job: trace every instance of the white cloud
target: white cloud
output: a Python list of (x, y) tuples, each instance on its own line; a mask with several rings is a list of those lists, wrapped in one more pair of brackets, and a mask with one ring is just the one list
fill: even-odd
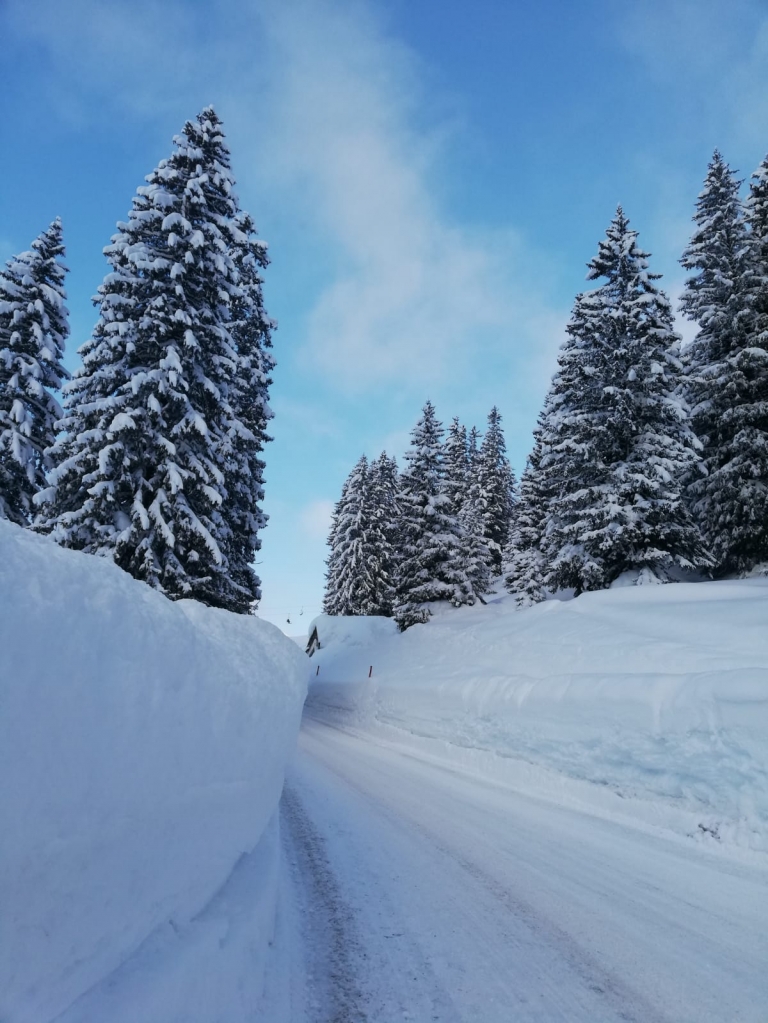
[[(7, 0), (3, 13), (11, 30), (44, 46), (54, 69), (59, 72), (52, 94), (60, 114), (76, 122), (86, 122), (100, 118), (115, 102), (125, 111), (143, 118), (155, 118), (178, 108), (200, 68), (194, 35), (194, 22), (179, 0), (136, 0), (101, 3), (97, 0), (69, 0), (65, 5), (53, 0)], [(94, 92), (101, 98), (99, 103), (93, 103)]]
[(332, 501), (324, 499), (317, 499), (306, 505), (299, 513), (299, 520), (302, 530), (311, 538), (324, 540), (328, 536), (334, 505)]
[(300, 270), (317, 289), (303, 325), (302, 363), (349, 391), (396, 385), (423, 393), (424, 385), (465, 379), (478, 363), (493, 357), (526, 372), (526, 351), (539, 348), (541, 323), (563, 315), (549, 309), (539, 281), (547, 276), (535, 254), (511, 228), (476, 231), (447, 214), (436, 197), (445, 158), (446, 125), (432, 117), (418, 58), (388, 33), (366, 0), (269, 0), (249, 6), (235, 0), (214, 0), (200, 8), (173, 0), (114, 0), (108, 5), (95, 0), (38, 0), (32, 7), (24, 0), (8, 0), (6, 12), (14, 29), (47, 46), (59, 73), (62, 99), (80, 118), (112, 103), (158, 127), (158, 118), (183, 120), (210, 99), (219, 104), (232, 139), (238, 142), (236, 169), (242, 190), (279, 209), (309, 251)]
[(647, 0), (643, 3), (623, 6), (620, 22), (620, 38), (625, 47), (643, 60), (651, 74), (670, 85), (670, 102), (683, 102), (695, 107), (699, 130), (708, 123), (715, 125), (730, 124), (733, 139), (714, 139), (713, 145), (744, 144), (757, 146), (761, 158), (766, 142), (766, 124), (768, 120), (768, 11), (764, 0)]
[(316, 302), (308, 322), (307, 357), (354, 390), (384, 380), (437, 381), (459, 377), (483, 349), (507, 347), (526, 341), (527, 323), (541, 313), (543, 304), (531, 282), (517, 279), (526, 260), (522, 242), (511, 230), (476, 232), (453, 221), (434, 198), (443, 154), (437, 130), (426, 134), (415, 127), (415, 107), (429, 105), (419, 85), (419, 69), (415, 59), (376, 25), (361, 6), (308, 3), (286, 6), (268, 5), (266, 16), (275, 61), (283, 71), (275, 81), (269, 130), (283, 182), (302, 194), (331, 244), (329, 251), (337, 272)]

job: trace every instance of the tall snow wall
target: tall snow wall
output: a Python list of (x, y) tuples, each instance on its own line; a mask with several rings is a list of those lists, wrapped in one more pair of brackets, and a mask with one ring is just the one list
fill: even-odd
[[(39, 1023), (54, 1019), (117, 1018), (104, 1002), (93, 1016), (94, 991), (122, 983), (147, 949), (148, 977), (168, 942), (180, 946), (193, 930), (199, 938), (205, 921), (216, 930), (216, 948), (234, 930), (221, 891), (249, 899), (249, 972), (255, 989), (273, 923), (278, 851), (276, 816), (286, 762), (294, 749), (306, 689), (307, 657), (270, 624), (186, 601), (172, 603), (102, 559), (60, 548), (51, 541), (0, 520), (0, 1008), (2, 1023)], [(164, 992), (159, 1006), (143, 984), (145, 1003), (134, 1000), (133, 1019), (213, 1019), (218, 1009)], [(212, 968), (207, 953), (200, 965), (201, 998), (203, 970)], [(194, 975), (187, 972), (183, 986), (194, 989)]]
[(307, 713), (510, 785), (522, 792), (584, 808), (592, 812), (684, 834), (714, 845), (768, 850), (768, 579), (620, 588), (518, 610), (507, 596), (483, 606), (457, 610), (436, 606), (436, 617), (399, 635), (388, 619), (317, 619), (321, 648), (312, 659)]

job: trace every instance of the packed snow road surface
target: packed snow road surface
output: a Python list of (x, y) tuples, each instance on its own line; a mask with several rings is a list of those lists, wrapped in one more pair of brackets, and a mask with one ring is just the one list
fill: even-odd
[(271, 1018), (316, 1023), (498, 1021), (696, 1023), (768, 1019), (768, 871), (757, 861), (737, 860), (682, 839), (664, 837), (541, 802), (372, 740), (305, 718), (297, 760), (288, 778), (281, 816), (289, 878), (277, 938), (285, 975), (275, 977)]

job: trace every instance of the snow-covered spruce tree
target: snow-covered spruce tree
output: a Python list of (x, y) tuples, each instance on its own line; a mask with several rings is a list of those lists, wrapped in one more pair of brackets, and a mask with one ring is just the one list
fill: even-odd
[(264, 308), (261, 271), (268, 265), (266, 245), (255, 237), (255, 226), (249, 214), (242, 214), (238, 223), (239, 233), (234, 234), (232, 256), (238, 276), (238, 288), (233, 298), (230, 330), (237, 357), (237, 370), (231, 386), (229, 405), (234, 415), (227, 425), (231, 448), (225, 468), (226, 501), (222, 504), (222, 513), (228, 524), (226, 552), (230, 575), (244, 612), (261, 597), (260, 582), (253, 566), (255, 556), (261, 546), (259, 532), (266, 526), (267, 518), (261, 506), (264, 496), (264, 447), (271, 439), (267, 431), (273, 413), (269, 405), (269, 389), (275, 361), (271, 353), (271, 332), (275, 326)]
[(544, 579), (546, 573), (542, 545), (547, 505), (546, 478), (541, 466), (541, 452), (540, 429), (534, 433), (534, 447), (528, 458), (527, 464), (520, 481), (519, 496), (504, 558), (505, 587), (515, 596), (518, 606), (528, 606), (544, 599), (546, 593)]
[(447, 431), (443, 452), (444, 474), (444, 489), (450, 501), (453, 512), (457, 516), (461, 511), (466, 499), (469, 481), (468, 440), (466, 428), (460, 422), (458, 417), (454, 417)]
[(477, 504), (483, 523), (483, 533), (490, 556), (489, 566), (495, 576), (501, 572), (503, 551), (507, 545), (516, 496), (516, 481), (506, 454), (506, 448), (499, 410), (494, 406), (488, 417), (486, 431), (481, 444), (473, 474), (478, 483)]
[(484, 535), (485, 523), (484, 510), (479, 483), (473, 474), (472, 467), (477, 462), (477, 431), (473, 429), (472, 466), (470, 462), (469, 438), (465, 427), (460, 424), (458, 418), (454, 418), (448, 430), (444, 448), (444, 489), (449, 500), (448, 509), (458, 522), (461, 542), (457, 556), (457, 564), (469, 581), (474, 595), (482, 601), (482, 595), (489, 592), (490, 578), (490, 552)]
[(702, 444), (702, 464), (689, 483), (686, 495), (719, 572), (746, 571), (759, 561), (768, 559), (768, 510), (766, 488), (768, 481), (768, 414), (763, 407), (768, 394), (768, 355), (754, 344), (754, 251), (747, 230), (736, 176), (716, 150), (695, 209), (696, 230), (680, 262), (695, 274), (687, 280), (680, 309), (701, 327), (694, 341), (684, 352), (687, 397), (691, 407), (692, 425)]
[(45, 453), (54, 443), (61, 410), (51, 391), (59, 389), (68, 375), (62, 364), (64, 348), (69, 332), (64, 284), (66, 269), (60, 260), (64, 255), (61, 221), (57, 218), (33, 243), (30, 250), (11, 259), (0, 273), (0, 516), (26, 527), (34, 516), (33, 498), (46, 485), (45, 471), (49, 464)]
[(370, 470), (366, 456), (362, 456), (345, 482), (340, 500), (335, 509), (329, 539), (331, 550), (327, 563), (326, 589), (323, 607), (326, 613), (337, 615), (364, 615), (377, 613), (373, 606), (375, 582), (370, 555), (370, 542), (371, 520), (368, 494)]
[(407, 465), (400, 478), (401, 536), (401, 556), (398, 569), (397, 600), (394, 615), (402, 631), (413, 624), (426, 621), (430, 614), (422, 605), (429, 601), (448, 600), (457, 606), (474, 602), (471, 584), (461, 566), (461, 530), (445, 488), (443, 429), (436, 417), (434, 406), (428, 400), (411, 435), (411, 447), (404, 455)]
[(350, 480), (355, 470), (345, 479), (339, 500), (335, 504), (328, 535), (326, 543), (329, 548), (329, 554), (326, 560), (325, 587), (322, 609), (325, 614), (332, 615), (341, 614), (339, 590), (337, 584), (339, 573), (336, 554), (338, 549), (339, 525), (349, 500)]
[(474, 596), (484, 603), (483, 596), (491, 591), (491, 556), (484, 534), (484, 521), (477, 487), (470, 485), (466, 499), (458, 515), (458, 520), (461, 533), (461, 551), (459, 559), (459, 565), (469, 581)]
[(700, 272), (692, 279), (702, 293), (701, 305), (691, 307), (702, 328), (695, 344), (699, 351), (695, 422), (704, 443), (705, 477), (690, 485), (693, 508), (715, 558), (717, 574), (748, 573), (754, 569), (768, 571), (768, 157), (753, 176), (746, 204), (746, 246), (733, 176), (725, 177), (712, 199), (711, 224), (704, 220), (700, 227), (701, 244), (685, 265)]
[[(254, 277), (242, 279), (246, 233), (233, 187), (229, 154), (216, 113), (208, 107), (174, 139), (175, 151), (147, 178), (148, 184), (138, 189), (127, 223), (121, 223), (105, 253), (111, 268), (95, 299), (100, 315), (91, 339), (82, 347), (83, 365), (65, 391), (64, 435), (54, 447), (50, 489), (42, 497), (39, 527), (64, 545), (112, 558), (121, 568), (174, 599), (189, 597), (236, 611), (246, 610), (258, 594), (258, 580), (243, 570), (242, 560), (253, 547), (253, 531), (239, 549), (232, 525), (244, 522), (257, 529), (259, 485), (234, 489), (232, 503), (227, 489), (245, 473), (241, 445), (252, 431), (240, 420), (252, 375), (242, 370), (237, 349), (249, 350), (244, 322), (261, 314)], [(267, 413), (258, 393), (256, 422)], [(254, 332), (266, 343), (261, 325)]]
[(395, 599), (395, 584), (397, 573), (400, 520), (398, 499), (399, 477), (396, 460), (383, 452), (378, 459), (370, 464), (367, 496), (370, 510), (369, 557), (374, 585), (372, 604), (374, 608), (370, 613), (392, 617)]
[(543, 544), (547, 568), (547, 589), (573, 588), (577, 592), (605, 588), (624, 572), (636, 570), (639, 580), (669, 580), (677, 568), (703, 568), (711, 563), (681, 498), (680, 480), (691, 471), (697, 457), (695, 440), (678, 394), (681, 368), (668, 298), (653, 283), (658, 276), (648, 272), (647, 255), (637, 247), (636, 236), (620, 206), (595, 259), (589, 265), (589, 280), (606, 279), (596, 290), (578, 295), (541, 424), (541, 463), (549, 492)]
[(481, 440), (481, 436), (477, 427), (473, 425), (467, 435), (467, 460), (468, 478), (471, 479), (475, 476), (479, 455)]
[(326, 584), (323, 606), (324, 613), (335, 615), (392, 615), (396, 564), (397, 510), (397, 468), (395, 460), (384, 454), (370, 464), (365, 456), (361, 458), (345, 481), (340, 499), (335, 507), (328, 539), (330, 551), (327, 561)]

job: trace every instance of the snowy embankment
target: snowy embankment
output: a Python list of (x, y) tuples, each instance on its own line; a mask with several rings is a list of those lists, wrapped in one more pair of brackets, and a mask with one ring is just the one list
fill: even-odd
[(50, 1020), (204, 1020), (245, 1018), (259, 998), (277, 894), (278, 851), (276, 813), (286, 763), (294, 749), (306, 684), (307, 658), (273, 626), (255, 619), (210, 609), (191, 601), (172, 603), (102, 559), (61, 549), (49, 540), (0, 521), (0, 906), (0, 1018), (6, 1023), (39, 1023)]
[(430, 622), (398, 635), (390, 619), (317, 619), (322, 648), (314, 655), (307, 711), (314, 716), (403, 746), (538, 796), (710, 842), (768, 850), (768, 580), (631, 587), (589, 594), (567, 602), (549, 601), (521, 611), (505, 596), (483, 607), (440, 611)]

